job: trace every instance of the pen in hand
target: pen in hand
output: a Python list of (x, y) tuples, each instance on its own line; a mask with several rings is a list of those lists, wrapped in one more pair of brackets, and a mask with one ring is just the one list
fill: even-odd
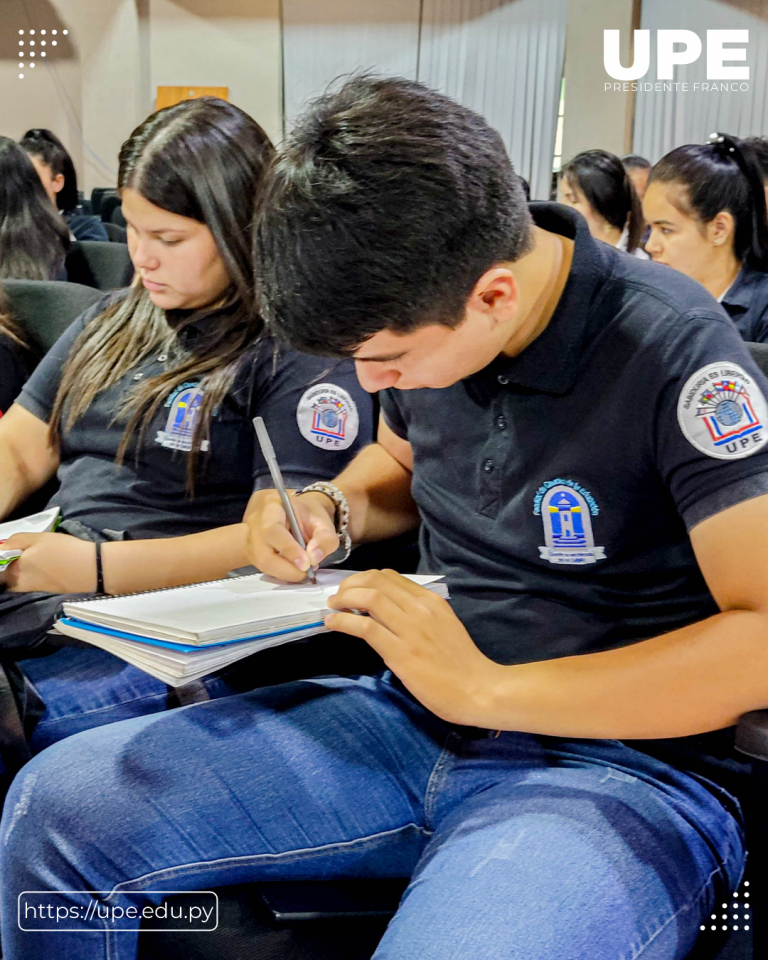
[[(254, 425), (261, 450), (270, 472), (273, 483), (280, 496), (283, 507), (290, 524), (292, 535), (302, 549), (306, 550), (306, 544), (303, 537), (289, 497), (287, 493), (283, 479), (271, 441), (263, 417), (258, 416), (253, 419)], [(317, 579), (314, 567), (310, 566), (307, 571), (306, 576), (311, 583), (317, 584)]]

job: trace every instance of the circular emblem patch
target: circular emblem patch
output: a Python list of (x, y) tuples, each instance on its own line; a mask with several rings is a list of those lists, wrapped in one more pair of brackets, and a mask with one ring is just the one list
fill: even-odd
[(322, 383), (309, 388), (300, 399), (297, 409), (297, 423), (302, 436), (314, 445), (332, 450), (345, 450), (357, 439), (359, 427), (359, 416), (355, 402), (347, 391), (331, 383)]
[(729, 360), (712, 363), (700, 369), (687, 380), (680, 394), (677, 407), (677, 418), (684, 436), (696, 449), (711, 457), (721, 459), (735, 459), (749, 456), (763, 447), (768, 439), (768, 406), (760, 389), (752, 377), (737, 364)]

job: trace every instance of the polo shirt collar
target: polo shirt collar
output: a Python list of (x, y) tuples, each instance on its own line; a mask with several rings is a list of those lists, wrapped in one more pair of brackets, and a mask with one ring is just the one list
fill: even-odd
[(600, 280), (611, 272), (610, 256), (612, 249), (591, 236), (586, 221), (579, 213), (561, 204), (540, 202), (529, 204), (534, 223), (543, 229), (569, 237), (575, 241), (571, 269), (561, 297), (546, 329), (516, 357), (498, 357), (487, 367), (466, 381), (472, 393), (477, 392), (478, 380), (488, 384), (489, 379), (541, 393), (566, 394), (572, 389), (578, 378), (580, 359), (590, 339), (591, 317), (596, 290)]
[(720, 299), (720, 303), (724, 306), (741, 308), (745, 310), (749, 309), (754, 293), (754, 285), (759, 282), (765, 275), (744, 264), (731, 285)]

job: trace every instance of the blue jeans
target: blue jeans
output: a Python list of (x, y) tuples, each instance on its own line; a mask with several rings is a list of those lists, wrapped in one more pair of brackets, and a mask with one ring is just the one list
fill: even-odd
[(615, 741), (571, 740), (515, 733), (474, 737), (450, 727), (419, 706), (386, 674), (381, 677), (315, 679), (276, 686), (98, 727), (64, 739), (37, 755), (18, 775), (7, 798), (0, 830), (3, 958), (56, 958), (60, 960), (127, 960), (136, 956), (138, 920), (67, 919), (68, 932), (22, 932), (17, 923), (17, 898), (22, 891), (51, 891), (52, 903), (88, 903), (90, 897), (55, 891), (101, 891), (99, 904), (136, 908), (162, 901), (158, 890), (197, 890), (261, 879), (412, 876), (411, 884), (375, 955), (379, 960), (682, 960), (692, 948), (704, 918), (737, 887), (746, 857), (738, 807), (726, 791)]

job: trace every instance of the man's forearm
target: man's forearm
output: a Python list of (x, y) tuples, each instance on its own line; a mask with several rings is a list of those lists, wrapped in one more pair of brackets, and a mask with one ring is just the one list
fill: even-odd
[(489, 670), (489, 685), (477, 708), (470, 708), (466, 722), (480, 726), (562, 737), (625, 739), (645, 739), (686, 736), (731, 726), (743, 712), (768, 707), (768, 622), (765, 614), (743, 610), (732, 610), (655, 638), (610, 651), (513, 666), (493, 665)]
[(229, 570), (249, 564), (246, 552), (246, 525), (241, 523), (180, 537), (112, 542), (102, 545), (102, 556), (105, 588), (110, 594), (121, 594), (196, 583), (225, 577)]
[(416, 527), (419, 522), (418, 510), (411, 494), (412, 474), (377, 442), (363, 450), (333, 482), (343, 491), (348, 500), (350, 508), (350, 535), (354, 543), (372, 542), (398, 535)]

